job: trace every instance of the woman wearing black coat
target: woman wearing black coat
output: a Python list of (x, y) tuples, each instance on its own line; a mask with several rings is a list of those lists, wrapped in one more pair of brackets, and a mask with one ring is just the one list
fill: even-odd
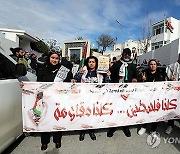
[[(43, 67), (42, 68), (38, 70), (37, 81), (42, 82), (70, 82), (73, 77), (73, 75), (70, 68), (65, 67), (67, 66), (60, 65), (59, 60), (60, 62), (60, 56), (59, 54), (54, 52), (50, 52), (47, 58), (47, 60)], [(41, 144), (42, 142), (41, 150), (46, 150), (47, 148), (47, 146), (50, 141), (50, 132), (42, 132), (41, 135)], [(61, 146), (61, 142), (62, 132), (58, 131), (60, 132), (53, 132), (53, 142), (55, 143), (55, 147), (58, 148), (62, 147)], [(65, 70), (62, 74), (64, 75), (57, 77), (57, 72), (60, 73), (59, 70)], [(59, 69), (62, 68), (64, 69)]]
[[(148, 63), (148, 69), (143, 73), (142, 74), (142, 81), (145, 82), (151, 82), (166, 81), (167, 79), (166, 73), (162, 72), (161, 70), (157, 68), (157, 61), (155, 59), (151, 59)], [(145, 133), (146, 131), (146, 124), (143, 124), (141, 128), (138, 132), (138, 135), (141, 135)], [(151, 130), (149, 131), (154, 132), (157, 130), (158, 123), (156, 122), (152, 123), (151, 124)]]

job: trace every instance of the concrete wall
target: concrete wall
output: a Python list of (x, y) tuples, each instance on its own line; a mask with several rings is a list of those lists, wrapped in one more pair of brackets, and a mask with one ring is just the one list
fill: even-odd
[(180, 39), (177, 39), (173, 41), (169, 44), (155, 50), (142, 55), (138, 57), (138, 62), (139, 60), (141, 64), (145, 58), (148, 61), (153, 58), (154, 58), (160, 61), (161, 65), (162, 64), (168, 65), (173, 63), (177, 61), (178, 53), (180, 53)]

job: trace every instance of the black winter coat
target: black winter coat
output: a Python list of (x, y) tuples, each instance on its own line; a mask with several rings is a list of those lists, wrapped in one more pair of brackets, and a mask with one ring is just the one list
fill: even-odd
[[(50, 67), (48, 67), (47, 65), (39, 69), (37, 76), (37, 81), (42, 82), (53, 82), (59, 69), (61, 65), (55, 69), (53, 69)], [(65, 80), (63, 81), (66, 82), (71, 82), (71, 79), (73, 79), (73, 75), (71, 71), (69, 71)]]
[(149, 69), (148, 68), (145, 72), (146, 76), (146, 78), (145, 82), (152, 82), (165, 81), (166, 79), (166, 74), (162, 72), (161, 72), (158, 68), (154, 74), (151, 73)]
[[(119, 70), (121, 66), (123, 63), (120, 61), (118, 61), (114, 63), (110, 69), (111, 75), (111, 82), (114, 83), (119, 83)], [(138, 80), (139, 80), (139, 73), (136, 68), (135, 64), (131, 63), (129, 63), (127, 68), (128, 70), (128, 81), (124, 81), (127, 82), (132, 82), (132, 79), (135, 78)]]

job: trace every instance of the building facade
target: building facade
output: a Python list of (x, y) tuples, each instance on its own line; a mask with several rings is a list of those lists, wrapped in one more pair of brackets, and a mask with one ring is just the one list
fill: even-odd
[(31, 49), (30, 44), (31, 42), (35, 42), (39, 41), (39, 39), (27, 33), (23, 30), (8, 29), (2, 28), (1, 27), (0, 32), (2, 32), (2, 34), (0, 38), (0, 45), (2, 49), (10, 55), (11, 53), (10, 49), (11, 47), (16, 48), (14, 47), (19, 47), (29, 52), (33, 52), (39, 57), (41, 53), (34, 51)]
[(165, 18), (165, 19), (153, 24), (152, 26), (152, 30), (151, 45), (151, 50), (154, 50), (159, 48), (170, 43), (175, 40), (179, 38), (180, 38), (180, 20), (178, 20), (172, 17), (168, 17), (170, 18)]
[[(152, 36), (150, 41), (149, 39), (149, 45), (147, 48), (146, 52), (149, 52), (157, 49), (171, 43), (173, 41), (180, 38), (180, 20), (176, 19), (172, 17), (168, 17), (170, 18), (165, 18), (165, 19), (153, 24), (152, 27)], [(130, 48), (134, 57), (135, 53), (138, 56), (145, 54), (146, 54), (144, 48), (146, 47), (143, 45), (147, 43), (147, 40), (142, 40), (138, 41), (128, 40), (129, 41), (119, 44), (115, 44), (114, 47), (114, 51), (119, 51), (120, 53), (121, 54), (124, 48)]]
[(91, 56), (90, 55), (90, 41), (88, 40), (70, 40), (72, 41), (67, 41), (63, 42), (62, 53), (62, 57), (68, 57), (71, 62), (73, 62), (77, 63), (81, 60), (83, 56), (83, 52), (86, 51), (86, 53), (85, 57)]
[[(120, 52), (119, 53), (119, 55), (121, 55), (124, 48), (129, 48), (132, 52), (132, 58), (136, 56), (142, 55), (144, 52), (144, 45), (143, 47), (144, 41), (145, 41), (146, 44), (146, 41), (147, 40), (142, 41), (137, 41), (129, 40), (123, 43), (117, 44), (114, 45), (114, 51)], [(151, 49), (150, 44), (147, 49), (147, 51), (148, 53)]]
[(151, 47), (151, 52), (149, 52), (138, 57), (139, 62), (142, 63), (142, 62), (145, 58), (147, 61), (153, 58), (154, 58), (161, 62), (160, 63), (164, 65), (168, 65), (176, 62), (177, 60), (178, 55), (180, 52), (180, 20), (178, 20), (172, 17), (168, 17), (170, 18), (165, 18), (165, 19), (153, 24), (152, 27)]

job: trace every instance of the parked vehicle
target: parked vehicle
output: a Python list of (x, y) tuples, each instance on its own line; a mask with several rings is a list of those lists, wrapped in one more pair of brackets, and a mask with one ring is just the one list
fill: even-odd
[(0, 153), (3, 151), (11, 144), (20, 136), (23, 134), (22, 130), (22, 91), (19, 85), (19, 82), (17, 78), (21, 77), (20, 78), (20, 80), (32, 81), (36, 81), (36, 77), (34, 74), (27, 72), (23, 68), (22, 64), (17, 64), (17, 62), (8, 55), (1, 49), (0, 50), (0, 107)]

